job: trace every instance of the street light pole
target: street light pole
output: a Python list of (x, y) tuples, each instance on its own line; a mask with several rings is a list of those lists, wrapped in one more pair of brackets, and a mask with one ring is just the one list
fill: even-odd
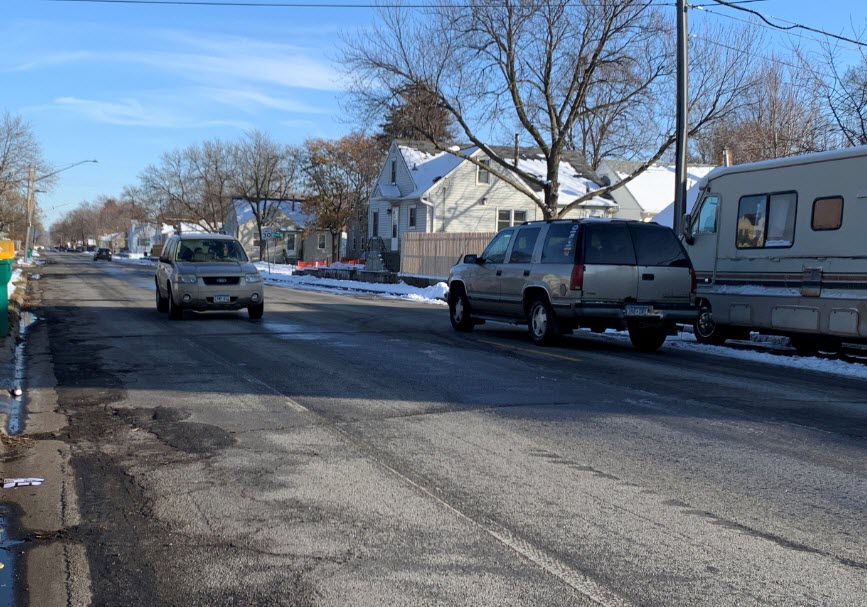
[(25, 238), (24, 258), (26, 262), (30, 260), (31, 234), (33, 210), (35, 205), (33, 201), (34, 185), (37, 182), (60, 173), (67, 170), (86, 163), (97, 163), (97, 159), (80, 161), (63, 168), (39, 177), (35, 177), (35, 168), (30, 164), (28, 175), (26, 200), (27, 228)]

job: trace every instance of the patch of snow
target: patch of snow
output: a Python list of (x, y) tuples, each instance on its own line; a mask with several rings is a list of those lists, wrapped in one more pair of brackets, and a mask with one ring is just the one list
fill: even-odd
[(270, 270), (267, 263), (257, 261), (256, 266), (268, 285), (308, 290), (342, 293), (352, 292), (366, 294), (370, 294), (392, 299), (398, 299), (438, 305), (447, 305), (445, 299), (448, 288), (446, 283), (442, 282), (428, 287), (413, 287), (402, 282), (395, 284), (385, 284), (323, 278), (293, 274), (292, 266), (271, 265)]
[(21, 284), (17, 284), (20, 280), (22, 275), (22, 271), (19, 267), (13, 270), (9, 283), (7, 285), (7, 297), (11, 298), (17, 289)]

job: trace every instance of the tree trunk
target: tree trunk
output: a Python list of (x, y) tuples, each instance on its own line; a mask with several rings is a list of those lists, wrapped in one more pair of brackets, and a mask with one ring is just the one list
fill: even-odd
[(340, 237), (339, 239), (340, 232), (335, 233), (334, 231), (330, 231), (332, 238), (332, 246), (331, 259), (332, 263), (340, 261), (339, 255), (340, 241)]

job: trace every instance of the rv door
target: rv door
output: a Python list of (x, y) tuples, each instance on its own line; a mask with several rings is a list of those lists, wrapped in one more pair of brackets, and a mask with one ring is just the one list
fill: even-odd
[(720, 197), (715, 194), (706, 194), (696, 207), (690, 228), (692, 243), (684, 242), (698, 279), (699, 291), (703, 285), (709, 285), (714, 282), (717, 254), (717, 244), (719, 232), (720, 214)]

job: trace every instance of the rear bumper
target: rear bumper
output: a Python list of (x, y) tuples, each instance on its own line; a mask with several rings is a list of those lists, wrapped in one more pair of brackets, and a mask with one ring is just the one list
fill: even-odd
[(595, 303), (577, 302), (570, 304), (563, 304), (554, 306), (558, 315), (573, 319), (589, 318), (594, 319), (610, 319), (628, 321), (636, 320), (644, 324), (662, 323), (691, 323), (699, 317), (699, 308), (693, 305), (683, 304), (646, 304), (636, 303), (637, 306), (650, 306), (652, 309), (651, 313), (636, 315), (629, 313), (626, 306), (607, 303)]

